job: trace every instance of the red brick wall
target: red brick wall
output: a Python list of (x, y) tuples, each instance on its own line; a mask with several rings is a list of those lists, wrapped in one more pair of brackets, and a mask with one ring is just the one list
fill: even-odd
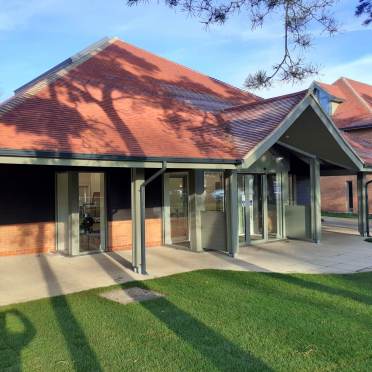
[[(357, 214), (358, 210), (357, 189), (356, 176), (330, 176), (328, 177), (321, 177), (321, 196), (322, 210), (332, 212), (349, 212), (347, 203), (348, 201), (347, 194), (347, 190), (346, 181), (352, 181), (353, 185), (353, 212)], [(370, 187), (370, 192), (371, 197), (369, 201), (369, 207), (372, 211), (372, 187)], [(367, 179), (372, 179), (372, 176), (368, 176)]]
[(55, 250), (55, 222), (46, 222), (44, 223), (26, 223), (22, 224), (0, 225), (0, 256), (42, 253), (50, 252)]
[[(344, 212), (348, 212), (347, 203), (348, 200), (346, 182), (349, 181), (353, 181), (354, 205), (353, 212), (357, 213), (358, 209), (356, 176), (340, 176), (334, 177), (321, 177), (321, 184), (322, 210), (327, 211)], [(353, 136), (352, 137), (358, 140), (363, 140), (372, 143), (372, 129), (365, 129), (363, 130), (355, 130), (349, 133)], [(369, 192), (371, 196), (369, 204), (370, 211), (372, 208), (372, 186), (370, 186), (370, 190)], [(372, 179), (372, 176), (368, 176), (367, 179)]]
[[(56, 246), (55, 237), (55, 222), (49, 222), (47, 223), (33, 223), (6, 225), (0, 225), (0, 256), (28, 254), (45, 253), (54, 251)], [(121, 250), (130, 250), (132, 246), (132, 224), (130, 219), (126, 221), (113, 221), (108, 223), (108, 250), (114, 251)], [(162, 244), (162, 224), (161, 219), (146, 219), (146, 243), (147, 247), (154, 247)]]
[[(127, 250), (131, 249), (132, 245), (132, 224), (131, 220), (126, 220), (124, 221), (110, 221), (108, 224), (108, 250), (113, 251), (123, 250)], [(151, 247), (158, 246), (162, 244), (162, 223), (161, 219), (154, 218), (150, 219), (146, 219), (146, 246)]]

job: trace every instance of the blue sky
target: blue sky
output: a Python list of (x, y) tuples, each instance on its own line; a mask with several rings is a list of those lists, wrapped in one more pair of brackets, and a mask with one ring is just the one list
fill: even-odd
[[(206, 31), (199, 21), (188, 17), (183, 13), (172, 10), (156, 3), (129, 8), (125, 4), (125, 0), (0, 0), (0, 101), (11, 95), (13, 90), (66, 58), (105, 36), (117, 36), (126, 41), (204, 73), (241, 87), (248, 73), (263, 67), (269, 67), (281, 57), (281, 39), (282, 31), (279, 21), (274, 17), (262, 30), (251, 32), (244, 14), (235, 17), (222, 27), (213, 27)], [(340, 76), (345, 76), (372, 84), (372, 25), (368, 28), (361, 26), (361, 21), (353, 16), (356, 0), (341, 0), (335, 9), (335, 15), (342, 24), (341, 31), (338, 35), (331, 38), (321, 35), (314, 30), (314, 45), (308, 53), (308, 58), (321, 66), (321, 73), (316, 79), (331, 83)], [(278, 85), (267, 91), (260, 91), (255, 93), (266, 97), (286, 93), (307, 87), (311, 81), (307, 81), (300, 85)]]

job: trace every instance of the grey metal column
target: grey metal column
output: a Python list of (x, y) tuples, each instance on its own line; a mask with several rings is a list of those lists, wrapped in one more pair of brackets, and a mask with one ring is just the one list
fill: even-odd
[(141, 273), (141, 199), (140, 195), (141, 193), (140, 188), (144, 181), (144, 168), (132, 168), (131, 173), (131, 207), (132, 229), (132, 259), (133, 271)]
[(318, 159), (312, 158), (310, 161), (310, 174), (311, 196), (311, 222), (312, 240), (316, 243), (320, 243), (321, 237), (321, 201), (320, 178), (320, 164)]
[(201, 216), (201, 212), (203, 200), (204, 184), (204, 172), (201, 170), (191, 170), (190, 173), (190, 238), (190, 247), (192, 251), (202, 252), (202, 235)]
[(368, 218), (367, 213), (368, 213), (367, 209), (366, 186), (366, 174), (361, 172), (357, 174), (357, 183), (358, 205), (358, 229), (361, 236), (367, 236), (367, 228)]
[(225, 207), (226, 223), (226, 233), (227, 249), (229, 254), (233, 257), (239, 253), (238, 225), (238, 197), (237, 176), (237, 172), (234, 170), (225, 171), (224, 178), (225, 176), (225, 199), (226, 203)]

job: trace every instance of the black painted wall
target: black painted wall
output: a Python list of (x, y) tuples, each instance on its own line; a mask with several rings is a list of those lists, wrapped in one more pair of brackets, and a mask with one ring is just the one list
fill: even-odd
[(46, 222), (50, 222), (55, 220), (55, 179), (53, 167), (14, 165), (0, 165), (0, 225), (29, 223)]
[[(107, 213), (108, 221), (116, 221), (131, 220), (131, 173), (130, 169), (112, 169), (106, 171), (107, 199)], [(162, 196), (162, 177), (159, 177), (146, 187), (146, 192), (145, 196), (146, 202), (146, 218), (161, 218)], [(148, 178), (158, 170), (146, 169), (145, 172), (145, 177)]]

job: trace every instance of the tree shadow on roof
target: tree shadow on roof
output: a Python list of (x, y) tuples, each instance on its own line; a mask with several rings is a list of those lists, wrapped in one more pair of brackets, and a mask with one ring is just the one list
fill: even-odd
[[(150, 156), (162, 156), (166, 153), (169, 157), (211, 157), (232, 158), (234, 146), (224, 125), (212, 112), (215, 105), (234, 105), (253, 100), (251, 96), (207, 77), (179, 72), (172, 63), (162, 67), (170, 69), (169, 75), (159, 67), (161, 63), (138, 52), (133, 52), (115, 43), (71, 70), (67, 74), (50, 83), (35, 94), (24, 99), (20, 96), (14, 100), (21, 100), (14, 109), (1, 115), (4, 127), (13, 127), (19, 139), (16, 145), (22, 149), (40, 151), (46, 150), (58, 152), (94, 154), (106, 154), (143, 157)], [(180, 92), (175, 92), (172, 87), (176, 87)], [(199, 103), (205, 108), (198, 107)]]

